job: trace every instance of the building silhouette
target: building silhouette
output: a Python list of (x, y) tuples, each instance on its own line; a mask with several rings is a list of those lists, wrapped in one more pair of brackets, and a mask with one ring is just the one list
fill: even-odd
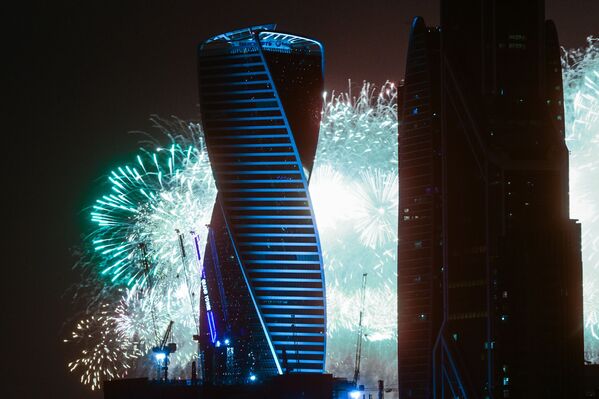
[(404, 84), (401, 89), (399, 116), (401, 121), (399, 141), (400, 205), (398, 268), (399, 321), (398, 325), (399, 353), (399, 378), (402, 397), (431, 398), (432, 368), (432, 353), (440, 326), (443, 306), (441, 285), (442, 279), (441, 265), (442, 261), (441, 231), (442, 227), (441, 200), (442, 179), (441, 170), (442, 165), (440, 107), (440, 45), (439, 29), (427, 28), (421, 18), (415, 18), (411, 30)]
[(441, 28), (427, 27), (421, 18), (416, 18), (411, 29), (405, 80), (399, 110), (400, 204), (398, 286), (399, 298), (399, 398), (576, 398), (579, 394), (583, 362), (582, 273), (579, 224), (569, 218), (568, 177), (568, 153), (564, 138), (563, 101), (559, 44), (554, 24), (545, 20), (543, 1), (517, 1), (445, 0), (441, 8)]
[(200, 109), (207, 148), (218, 192), (204, 258), (204, 305), (199, 344), (203, 358), (200, 377), (209, 383), (226, 384), (260, 381), (270, 376), (286, 373), (323, 373), (325, 365), (326, 310), (323, 265), (318, 234), (308, 191), (308, 183), (316, 149), (322, 103), (323, 81), (323, 53), (321, 44), (313, 40), (275, 31), (275, 25), (263, 25), (217, 35), (199, 46), (199, 73)]

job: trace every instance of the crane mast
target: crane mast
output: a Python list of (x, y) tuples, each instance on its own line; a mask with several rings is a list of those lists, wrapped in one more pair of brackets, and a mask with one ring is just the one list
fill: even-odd
[(365, 303), (365, 296), (366, 284), (367, 272), (362, 275), (360, 307), (357, 342), (356, 348), (353, 384), (357, 387), (359, 377), (360, 369), (362, 347), (363, 335), (363, 319)]
[(170, 321), (167, 328), (165, 333), (161, 341), (158, 346), (152, 348), (152, 352), (153, 352), (158, 365), (157, 372), (157, 378), (160, 379), (160, 370), (164, 371), (164, 381), (168, 381), (168, 373), (169, 355), (176, 351), (177, 347), (176, 343), (167, 343), (171, 339), (172, 333), (172, 327), (174, 323), (173, 321)]

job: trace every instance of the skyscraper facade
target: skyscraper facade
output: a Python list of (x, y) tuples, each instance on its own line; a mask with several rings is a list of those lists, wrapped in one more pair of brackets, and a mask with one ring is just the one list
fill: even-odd
[(204, 378), (215, 383), (234, 383), (259, 380), (270, 375), (286, 373), (323, 373), (325, 365), (326, 309), (322, 255), (308, 188), (317, 142), (322, 103), (323, 81), (323, 53), (321, 44), (314, 40), (276, 31), (274, 25), (264, 25), (217, 35), (199, 46), (199, 72), (200, 108), (206, 143), (218, 192), (204, 257), (203, 304), (200, 343), (202, 349)]
[(422, 20), (416, 20), (412, 28), (403, 97), (401, 107), (400, 147), (399, 296), (399, 381), (401, 398), (461, 397), (576, 398), (583, 358), (582, 317), (582, 282), (580, 248), (580, 225), (569, 217), (568, 192), (568, 151), (564, 140), (563, 101), (559, 46), (555, 26), (544, 18), (544, 2), (449, 0), (442, 2), (441, 29), (427, 28)]
[(400, 343), (399, 376), (402, 387), (407, 386), (412, 397), (429, 397), (432, 368), (432, 353), (441, 318), (442, 306), (441, 292), (438, 288), (441, 283), (441, 270), (432, 266), (442, 263), (441, 230), (441, 150), (439, 86), (440, 82), (439, 53), (439, 29), (426, 27), (422, 18), (414, 18), (411, 30), (404, 84), (401, 88), (400, 105), (398, 111), (401, 124), (399, 140), (400, 223), (398, 290), (400, 296), (398, 311), (400, 315), (398, 333)]

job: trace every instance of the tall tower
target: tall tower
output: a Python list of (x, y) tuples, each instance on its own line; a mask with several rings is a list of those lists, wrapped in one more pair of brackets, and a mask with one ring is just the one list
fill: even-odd
[[(543, 1), (511, 1), (445, 0), (442, 5), (438, 63), (430, 64), (433, 110), (438, 114), (414, 112), (417, 93), (408, 93), (424, 76), (408, 72), (422, 63), (417, 56), (434, 53), (434, 46), (409, 52), (400, 136), (400, 193), (419, 191), (419, 185), (431, 184), (441, 195), (426, 199), (438, 214), (424, 206), (411, 206), (401, 199), (399, 242), (399, 317), (400, 389), (402, 398), (456, 397), (497, 398), (576, 398), (583, 361), (582, 320), (582, 284), (579, 224), (568, 216), (568, 154), (564, 139), (563, 105), (559, 45), (554, 25), (545, 21)], [(401, 155), (410, 150), (409, 140), (417, 139), (412, 120), (427, 128), (430, 139), (418, 141), (423, 159)], [(402, 363), (402, 358), (422, 353), (432, 345), (427, 363)], [(423, 170), (401, 171), (403, 162), (421, 161)], [(405, 288), (416, 263), (421, 273), (416, 273), (410, 290)], [(401, 378), (422, 369), (422, 380)], [(403, 331), (403, 324), (414, 325), (412, 334)], [(420, 346), (410, 347), (410, 336), (420, 341)], [(414, 44), (421, 28), (411, 31)], [(434, 239), (428, 247), (425, 235)], [(421, 318), (419, 327), (414, 318), (415, 314)], [(441, 171), (431, 177), (430, 171)]]
[(439, 29), (426, 27), (423, 18), (414, 18), (411, 28), (405, 80), (401, 90), (401, 98), (398, 109), (401, 126), (399, 133), (399, 163), (400, 199), (398, 291), (400, 297), (398, 307), (399, 318), (398, 331), (400, 396), (405, 397), (430, 398), (432, 375), (432, 353), (442, 314), (442, 297), (439, 287), (441, 283), (442, 248), (440, 244), (442, 223), (441, 216), (441, 159), (440, 102)]
[(207, 380), (225, 383), (259, 379), (271, 375), (289, 372), (323, 373), (325, 365), (326, 309), (323, 265), (318, 234), (308, 190), (308, 185), (317, 143), (323, 92), (323, 54), (321, 44), (314, 40), (275, 31), (275, 25), (264, 25), (235, 31), (216, 36), (202, 43), (199, 48), (200, 109), (206, 142), (218, 193), (209, 233), (204, 265), (210, 310), (204, 309), (210, 320), (204, 323), (201, 336)]

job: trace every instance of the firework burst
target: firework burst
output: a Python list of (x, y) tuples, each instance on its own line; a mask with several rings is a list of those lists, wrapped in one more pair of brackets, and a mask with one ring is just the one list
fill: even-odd
[[(160, 147), (150, 142), (140, 153), (132, 164), (120, 167), (108, 175), (109, 192), (97, 200), (91, 212), (92, 221), (96, 227), (89, 237), (94, 249), (83, 256), (79, 264), (97, 271), (82, 283), (82, 289), (93, 287), (94, 296), (88, 301), (92, 304), (111, 298), (110, 315), (107, 304), (103, 304), (100, 310), (89, 310), (90, 317), (78, 321), (76, 331), (85, 330), (85, 334), (74, 335), (68, 340), (82, 346), (81, 356), (69, 364), (70, 371), (81, 373), (81, 381), (95, 389), (102, 379), (121, 377), (129, 372), (132, 368), (147, 375), (150, 365), (146, 358), (159, 340), (170, 320), (174, 320), (173, 337), (177, 340), (178, 350), (171, 358), (171, 375), (184, 376), (198, 349), (191, 337), (198, 332), (200, 262), (195, 256), (195, 239), (203, 249), (207, 236), (205, 226), (209, 222), (216, 195), (216, 191), (206, 150), (198, 124), (154, 119), (156, 126), (170, 139), (169, 147)], [(103, 352), (112, 356), (99, 357)]]
[(80, 381), (95, 390), (100, 388), (102, 381), (107, 379), (122, 378), (128, 374), (137, 359), (141, 354), (135, 342), (119, 332), (117, 327), (118, 321), (109, 304), (101, 304), (95, 313), (78, 321), (69, 338), (63, 342), (72, 343), (81, 348), (77, 359), (67, 364), (70, 372), (80, 372)]
[(599, 295), (599, 225), (599, 195), (597, 183), (599, 179), (599, 163), (596, 158), (599, 151), (599, 38), (588, 37), (586, 48), (563, 51), (562, 59), (566, 124), (566, 138), (570, 154), (570, 208), (572, 217), (580, 220), (582, 225), (582, 243), (584, 282), (585, 352), (586, 361), (599, 363), (599, 315), (598, 311)]
[[(91, 213), (92, 219), (97, 225), (92, 241), (101, 259), (101, 274), (109, 276), (112, 283), (124, 284), (134, 289), (148, 285), (153, 280), (168, 280), (168, 273), (185, 273), (185, 264), (182, 260), (179, 239), (181, 232), (188, 233), (200, 227), (199, 223), (209, 220), (216, 192), (206, 151), (203, 142), (198, 148), (179, 136), (168, 148), (158, 148), (154, 151), (143, 150), (136, 158), (136, 163), (113, 170), (108, 177), (111, 186), (109, 192), (96, 201)], [(201, 244), (205, 246), (205, 236)]]
[(397, 239), (397, 234), (396, 229), (398, 213), (398, 194), (399, 190), (398, 179), (398, 175), (379, 169), (372, 171), (360, 173), (360, 178), (355, 188), (356, 197), (358, 198), (358, 205), (356, 208), (356, 226), (360, 233), (360, 238), (362, 243), (367, 246), (374, 249), (385, 246), (386, 243), (393, 242)]
[[(325, 99), (315, 166), (310, 183), (310, 191), (322, 245), (327, 285), (327, 370), (343, 377), (353, 374), (353, 357), (360, 304), (360, 286), (363, 273), (368, 273), (365, 322), (368, 346), (363, 359), (364, 369), (363, 380), (372, 385), (379, 378), (396, 379), (396, 366), (397, 312), (396, 295), (398, 177), (397, 138), (397, 87), (389, 81), (379, 89), (365, 82), (355, 97), (350, 92)], [(390, 369), (391, 375), (370, 375)]]
[[(205, 224), (209, 223), (216, 192), (199, 125), (176, 120), (172, 122), (155, 119), (158, 128), (169, 137), (169, 145), (162, 147), (152, 143), (144, 148), (131, 164), (115, 169), (109, 176), (109, 190), (93, 207), (92, 219), (96, 227), (90, 237), (94, 251), (83, 256), (88, 267), (95, 270), (95, 280), (85, 284), (85, 289), (97, 285), (91, 307), (97, 309), (77, 322), (72, 335), (66, 340), (82, 348), (79, 357), (68, 365), (70, 369), (81, 374), (81, 381), (96, 389), (102, 379), (116, 378), (135, 372), (148, 374), (147, 356), (170, 320), (175, 321), (173, 333), (179, 349), (172, 357), (172, 376), (184, 376), (197, 348), (191, 337), (197, 330), (197, 297), (200, 267), (196, 260), (181, 255), (194, 253), (189, 240), (198, 233), (201, 249), (206, 245)], [(365, 381), (396, 381), (397, 302), (396, 297), (398, 173), (397, 120), (397, 88), (390, 82), (377, 89), (366, 82), (355, 96), (350, 92), (325, 98), (317, 155), (310, 181), (310, 191), (322, 243), (327, 285), (328, 332), (327, 353), (328, 371), (343, 376), (351, 375), (360, 301), (359, 294), (362, 273), (369, 273), (366, 296), (364, 370), (381, 370), (384, 375), (363, 375)], [(572, 155), (571, 170), (572, 215), (582, 220), (585, 273), (585, 331), (587, 335), (587, 354), (595, 352), (597, 359), (587, 355), (588, 360), (599, 360), (599, 315), (597, 309), (599, 286), (594, 281), (599, 275), (599, 246), (597, 198), (598, 164), (594, 158), (599, 150), (597, 119), (599, 100), (598, 44), (596, 39), (589, 39), (588, 49), (564, 52), (564, 78), (567, 138)]]

